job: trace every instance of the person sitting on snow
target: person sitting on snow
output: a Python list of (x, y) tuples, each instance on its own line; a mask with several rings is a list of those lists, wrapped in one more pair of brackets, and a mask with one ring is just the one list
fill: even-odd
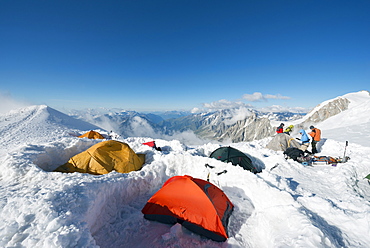
[(277, 126), (276, 133), (283, 133), (283, 129), (284, 125), (282, 122), (278, 128)]
[(301, 147), (299, 149), (305, 152), (307, 152), (307, 149), (309, 145), (310, 140), (308, 136), (304, 130), (302, 129), (300, 129), (299, 133), (301, 134), (301, 138), (299, 139), (300, 138), (296, 138), (301, 141)]
[(288, 134), (289, 136), (292, 131), (294, 127), (293, 125), (289, 125), (284, 131), (284, 133)]

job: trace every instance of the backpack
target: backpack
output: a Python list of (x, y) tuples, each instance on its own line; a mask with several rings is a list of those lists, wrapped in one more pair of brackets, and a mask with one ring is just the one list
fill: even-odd
[(301, 150), (297, 148), (293, 147), (289, 148), (287, 148), (284, 152), (283, 154), (287, 156), (288, 157), (289, 157), (295, 161), (300, 162), (302, 162), (297, 159), (303, 157), (304, 157), (304, 152)]
[(328, 164), (337, 165), (338, 161), (339, 160), (333, 157), (327, 156), (314, 156), (313, 159), (313, 164), (322, 164), (320, 163)]

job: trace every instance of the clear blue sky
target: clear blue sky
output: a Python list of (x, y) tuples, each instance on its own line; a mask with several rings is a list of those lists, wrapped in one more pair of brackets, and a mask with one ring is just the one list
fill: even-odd
[[(62, 0), (44, 1), (1, 0), (0, 5), (0, 93), (10, 95), (16, 99), (26, 100), (34, 104), (46, 104), (57, 109), (69, 108), (102, 107), (115, 107), (139, 111), (152, 110), (189, 110), (195, 107), (201, 108), (203, 103), (216, 103), (223, 99), (230, 103), (239, 101), (259, 107), (276, 104), (284, 106), (310, 108), (321, 102), (347, 93), (370, 89), (370, 0), (345, 1), (339, 0), (243, 0), (230, 1), (206, 0), (160, 0), (131, 1)], [(265, 101), (251, 102), (242, 97), (256, 92), (261, 93)]]

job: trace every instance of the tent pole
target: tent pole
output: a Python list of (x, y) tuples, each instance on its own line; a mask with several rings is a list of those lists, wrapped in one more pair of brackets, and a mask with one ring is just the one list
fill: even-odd
[(346, 156), (345, 158), (346, 150), (346, 149), (348, 145), (348, 141), (346, 141), (344, 152), (343, 161), (346, 162)]

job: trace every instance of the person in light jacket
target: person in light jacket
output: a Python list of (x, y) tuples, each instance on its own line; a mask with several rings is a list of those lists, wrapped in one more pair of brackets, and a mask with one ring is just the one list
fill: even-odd
[(305, 151), (303, 152), (307, 151), (307, 149), (309, 145), (310, 140), (306, 132), (302, 129), (300, 129), (299, 133), (301, 134), (301, 138), (300, 139), (296, 138), (301, 141), (301, 145), (300, 150)]

